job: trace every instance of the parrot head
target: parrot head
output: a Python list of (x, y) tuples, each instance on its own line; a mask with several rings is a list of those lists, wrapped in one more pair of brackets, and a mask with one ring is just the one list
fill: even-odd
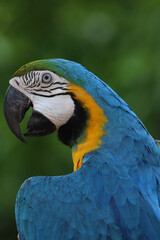
[[(105, 135), (104, 126), (107, 122), (107, 119), (101, 106), (97, 102), (98, 97), (96, 93), (97, 85), (97, 80), (96, 76), (77, 63), (61, 59), (53, 59), (49, 60), (41, 60), (32, 62), (25, 65), (18, 70), (10, 81), (10, 86), (6, 94), (4, 104), (4, 114), (9, 127), (16, 137), (25, 142), (23, 135), (32, 137), (33, 136), (37, 137), (46, 135), (57, 131), (59, 139), (65, 144), (73, 148), (73, 157), (76, 163), (76, 170), (82, 164), (82, 160), (85, 154), (100, 147), (101, 143), (101, 137)], [(32, 114), (28, 123), (26, 132), (22, 135), (19, 124), (23, 119), (27, 110), (32, 106)]]

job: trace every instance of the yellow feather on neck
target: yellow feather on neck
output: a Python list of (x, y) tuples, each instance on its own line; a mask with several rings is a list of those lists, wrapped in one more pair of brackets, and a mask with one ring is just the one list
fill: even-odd
[(80, 168), (83, 164), (83, 159), (85, 155), (86, 154), (96, 149), (100, 148), (102, 143), (101, 138), (102, 136), (106, 134), (104, 131), (104, 124), (108, 122), (107, 118), (104, 114), (103, 110), (85, 90), (77, 85), (71, 84), (69, 88), (69, 92), (70, 91), (74, 94), (74, 98), (78, 100), (82, 103), (82, 106), (88, 110), (89, 114), (89, 118), (87, 121), (86, 137), (83, 141), (78, 144), (76, 150), (73, 150), (72, 155), (74, 166), (74, 171), (75, 171)]

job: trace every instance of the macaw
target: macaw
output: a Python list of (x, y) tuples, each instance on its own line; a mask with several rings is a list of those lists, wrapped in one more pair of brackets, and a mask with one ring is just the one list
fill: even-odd
[(38, 176), (27, 179), (22, 185), (17, 195), (15, 210), (17, 228), (20, 240), (160, 240), (160, 148), (157, 141), (153, 139), (143, 124), (132, 110), (109, 86), (92, 73), (78, 63), (62, 59), (49, 59), (36, 61), (26, 64), (18, 70), (10, 81), (10, 86), (6, 94), (4, 104), (4, 112), (6, 120), (10, 129), (20, 140), (24, 141), (19, 125), (28, 109), (32, 107), (32, 114), (28, 123), (26, 132), (23, 136), (43, 136), (57, 131), (59, 140), (71, 147), (74, 166), (74, 172), (63, 176)]

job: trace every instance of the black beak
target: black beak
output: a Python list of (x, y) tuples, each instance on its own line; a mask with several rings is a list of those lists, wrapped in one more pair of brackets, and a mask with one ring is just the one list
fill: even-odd
[(23, 119), (26, 112), (32, 104), (28, 97), (27, 97), (22, 93), (11, 86), (10, 86), (5, 96), (4, 105), (4, 114), (8, 125), (10, 129), (16, 137), (20, 139), (21, 141), (25, 142), (20, 130), (19, 124), (22, 120)]
[[(32, 106), (32, 104), (29, 98), (25, 95), (11, 86), (10, 86), (5, 96), (4, 105), (4, 114), (8, 125), (13, 134), (22, 141), (25, 142), (25, 141), (22, 135), (19, 124), (23, 119), (27, 110)], [(43, 136), (53, 132), (56, 130), (56, 126), (48, 119), (40, 113), (34, 110), (33, 109), (32, 115), (28, 123), (27, 128), (27, 132), (23, 135), (28, 136)]]

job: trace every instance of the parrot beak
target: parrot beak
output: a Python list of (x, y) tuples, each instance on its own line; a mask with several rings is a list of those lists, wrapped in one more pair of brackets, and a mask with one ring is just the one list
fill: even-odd
[[(16, 137), (22, 141), (22, 142), (26, 142), (25, 141), (22, 135), (19, 124), (23, 119), (27, 111), (32, 105), (32, 103), (30, 99), (25, 95), (11, 86), (10, 86), (5, 96), (4, 105), (4, 112), (5, 118), (10, 129)], [(26, 136), (43, 136), (51, 133), (55, 131), (56, 130), (56, 126), (48, 119), (40, 113), (34, 110), (33, 110), (32, 114), (27, 126), (27, 132), (23, 135)]]
[(5, 118), (10, 129), (16, 137), (20, 139), (21, 141), (25, 142), (20, 130), (19, 124), (22, 120), (23, 119), (26, 112), (32, 104), (28, 97), (27, 97), (22, 93), (11, 86), (10, 86), (5, 96), (4, 105), (4, 112)]

